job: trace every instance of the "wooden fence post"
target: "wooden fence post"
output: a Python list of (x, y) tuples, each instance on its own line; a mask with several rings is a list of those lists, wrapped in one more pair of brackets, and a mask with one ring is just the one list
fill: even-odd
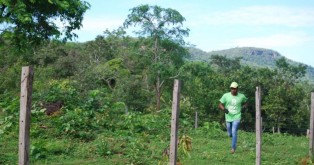
[(313, 139), (314, 141), (314, 133), (313, 135), (314, 131), (314, 92), (311, 92), (311, 108), (310, 123), (310, 128), (309, 132), (310, 136), (309, 140), (310, 138), (309, 145), (309, 154), (312, 160), (313, 158), (313, 154), (314, 144)]
[(195, 129), (199, 128), (198, 127), (198, 112), (196, 110), (195, 115)]
[(179, 114), (180, 96), (180, 84), (179, 80), (175, 80), (174, 83), (173, 96), (172, 107), (172, 111), (171, 128), (171, 132), (170, 151), (170, 165), (176, 165), (177, 160), (177, 156), (178, 138), (178, 118)]
[(21, 84), (20, 103), (20, 109), (19, 130), (19, 165), (29, 165), (29, 149), (30, 141), (29, 137), (30, 133), (30, 123), (31, 111), (32, 93), (33, 73), (33, 68), (28, 66), (24, 67), (22, 67)]
[(261, 138), (262, 138), (261, 134), (262, 130), (261, 124), (261, 93), (260, 95), (261, 90), (260, 87), (256, 87), (255, 99), (256, 101), (256, 165), (261, 165)]

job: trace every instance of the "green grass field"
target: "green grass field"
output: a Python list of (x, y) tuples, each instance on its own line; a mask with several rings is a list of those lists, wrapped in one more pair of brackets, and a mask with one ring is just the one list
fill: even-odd
[[(151, 136), (146, 134), (137, 134), (125, 136), (119, 136), (119, 133), (101, 132), (95, 140), (87, 142), (65, 137), (63, 138), (58, 138), (43, 136), (31, 139), (31, 164), (38, 165), (48, 164), (55, 165), (71, 165), (78, 164), (82, 165), (95, 164), (115, 164), (119, 165), (126, 164), (168, 164), (168, 160), (162, 155), (163, 149), (167, 147), (168, 141), (166, 137)], [(180, 148), (178, 156), (181, 164), (187, 165), (230, 164), (249, 165), (255, 164), (255, 134), (246, 132), (239, 130), (238, 147), (235, 154), (230, 154), (230, 147), (231, 139), (222, 131), (214, 131), (201, 129), (199, 130), (188, 130), (185, 134), (192, 138), (192, 150), (185, 154)], [(302, 164), (302, 161), (310, 165), (310, 160), (307, 160), (309, 139), (304, 136), (299, 137), (283, 134), (263, 134), (262, 141), (262, 164), (286, 165), (287, 164)], [(0, 139), (0, 147), (2, 152), (0, 154), (0, 164), (17, 164), (18, 160), (18, 140), (17, 131), (6, 135)]]
[[(195, 135), (195, 139), (193, 141), (193, 145), (194, 149), (191, 153), (191, 158), (186, 159), (182, 160), (183, 164), (226, 164), (237, 164), (241, 165), (246, 164), (248, 165), (255, 164), (256, 151), (255, 150), (255, 134), (241, 131), (240, 130), (238, 140), (238, 146), (235, 154), (230, 154), (230, 149), (231, 139), (226, 136), (223, 136), (215, 138), (210, 138), (206, 139), (206, 137)], [(308, 153), (308, 141), (310, 140), (305, 137), (295, 137), (286, 135), (270, 134), (264, 134), (262, 138), (262, 164), (299, 164), (302, 158), (306, 157)]]

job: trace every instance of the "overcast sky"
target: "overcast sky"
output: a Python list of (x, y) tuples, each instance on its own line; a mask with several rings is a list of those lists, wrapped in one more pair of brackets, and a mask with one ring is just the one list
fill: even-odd
[(80, 30), (76, 31), (79, 37), (76, 41), (81, 42), (92, 40), (98, 35), (102, 35), (106, 29), (111, 31), (121, 26), (132, 8), (142, 4), (157, 5), (163, 8), (171, 8), (177, 10), (186, 20), (183, 25), (190, 29), (190, 35), (184, 40), (204, 51), (209, 51), (227, 49), (237, 47), (254, 47), (270, 49), (277, 51), (282, 55), (289, 59), (309, 65), (314, 66), (314, 55), (313, 51), (314, 45), (314, 0), (235, 0), (138, 0), (114, 0), (110, 1), (98, 0), (85, 0), (91, 4), (91, 9), (86, 12), (83, 22), (83, 26)]

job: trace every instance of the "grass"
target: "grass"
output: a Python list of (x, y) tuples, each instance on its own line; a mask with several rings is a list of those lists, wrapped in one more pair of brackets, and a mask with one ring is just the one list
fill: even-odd
[[(196, 164), (200, 165), (213, 164), (237, 164), (242, 165), (246, 164), (248, 165), (255, 164), (255, 158), (256, 154), (255, 147), (255, 133), (248, 133), (243, 131), (239, 131), (238, 140), (238, 144), (237, 149), (235, 154), (230, 154), (231, 139), (227, 137), (227, 135), (214, 138), (206, 138), (206, 136), (203, 136), (198, 133), (192, 134), (193, 140), (193, 150), (190, 158), (186, 158), (182, 160), (182, 164)], [(262, 164), (299, 164), (299, 162), (307, 156), (308, 152), (308, 144), (309, 140), (304, 136), (299, 137), (282, 134), (281, 135), (275, 134), (263, 134), (262, 141)]]
[[(55, 127), (52, 125), (46, 128), (40, 128), (36, 122), (32, 124), (31, 131), (30, 164), (39, 165), (75, 165), (73, 164), (88, 165), (92, 164), (99, 165), (110, 165), (145, 164), (168, 165), (170, 161), (162, 154), (169, 145), (170, 137), (170, 133), (167, 126), (157, 130), (155, 125), (151, 125), (149, 131), (131, 131), (127, 129), (122, 130), (118, 129), (114, 130), (90, 131), (96, 135), (92, 140), (86, 140), (66, 135), (58, 135)], [(218, 165), (222, 164), (249, 165), (255, 164), (255, 158), (256, 154), (255, 149), (255, 133), (242, 131), (240, 130), (238, 134), (238, 140), (236, 154), (230, 154), (231, 138), (228, 137), (225, 131), (222, 131), (220, 125), (216, 123), (208, 123), (196, 130), (194, 129), (181, 128), (179, 136), (188, 135), (192, 140), (192, 150), (186, 154), (179, 146), (178, 153), (178, 158), (181, 164), (186, 165), (204, 165), (213, 164)], [(310, 164), (311, 161), (307, 158), (309, 149), (309, 139), (304, 136), (294, 136), (286, 134), (274, 134), (264, 133), (262, 139), (262, 164), (273, 165), (288, 164)], [(12, 129), (3, 134), (0, 134), (0, 164), (9, 165), (18, 163), (18, 132), (17, 128), (12, 127)], [(45, 125), (49, 123), (47, 119), (47, 123), (40, 123)]]
[[(31, 140), (32, 145), (31, 164), (38, 165), (48, 164), (55, 165), (70, 165), (78, 164), (82, 165), (95, 164), (114, 164), (118, 165), (127, 164), (155, 164), (168, 164), (168, 161), (162, 155), (163, 150), (168, 144), (168, 139), (162, 140), (165, 137), (153, 137), (148, 135), (140, 134), (129, 137), (119, 136), (109, 132), (103, 132), (97, 136), (95, 140), (88, 142), (81, 141), (77, 139), (65, 138), (54, 138), (54, 137), (43, 139), (39, 137)], [(238, 136), (238, 146), (235, 154), (230, 154), (230, 149), (231, 139), (222, 131), (203, 130), (190, 130), (185, 133), (192, 138), (192, 150), (189, 152), (190, 156), (186, 155), (180, 149), (178, 156), (182, 164), (190, 165), (191, 164), (205, 165), (212, 164), (229, 164), (250, 165), (255, 164), (255, 134), (246, 132), (240, 130)], [(283, 164), (300, 164), (302, 161), (307, 162), (306, 157), (308, 154), (308, 146), (309, 139), (304, 136), (294, 136), (283, 134), (263, 134), (262, 151), (262, 164), (272, 164), (276, 165)], [(12, 133), (0, 139), (0, 146), (2, 151), (0, 154), (0, 164), (16, 164), (18, 160), (18, 147), (17, 149), (18, 139), (16, 133)]]

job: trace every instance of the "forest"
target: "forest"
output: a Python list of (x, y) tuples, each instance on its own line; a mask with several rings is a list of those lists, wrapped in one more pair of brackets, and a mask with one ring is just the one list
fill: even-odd
[[(0, 148), (15, 145), (1, 141), (10, 138), (16, 139), (18, 135), (21, 66), (32, 66), (34, 70), (34, 77), (32, 98), (31, 125), (31, 137), (35, 139), (31, 145), (32, 160), (46, 160), (49, 154), (70, 154), (71, 147), (65, 149), (60, 146), (67, 146), (67, 140), (63, 140), (60, 144), (47, 146), (47, 141), (42, 140), (51, 138), (62, 139), (72, 139), (87, 143), (96, 142), (93, 152), (103, 156), (108, 156), (129, 153), (128, 149), (134, 152), (124, 158), (123, 162), (132, 162), (136, 164), (146, 164), (152, 160), (146, 162), (136, 155), (134, 150), (144, 150), (148, 146), (141, 145), (143, 141), (148, 140), (152, 136), (156, 139), (162, 139), (163, 148), (168, 143), (170, 118), (174, 80), (178, 79), (182, 83), (180, 97), (180, 134), (187, 134), (194, 126), (194, 119), (196, 111), (199, 118), (198, 128), (205, 129), (209, 127), (218, 128), (218, 137), (221, 130), (225, 130), (224, 113), (218, 109), (219, 98), (225, 93), (229, 91), (230, 82), (236, 81), (239, 85), (239, 91), (248, 97), (249, 108), (243, 110), (241, 128), (242, 132), (254, 132), (255, 126), (255, 90), (257, 86), (261, 87), (262, 93), (263, 132), (272, 132), (274, 128), (282, 133), (286, 133), (290, 135), (304, 135), (309, 127), (312, 83), (304, 79), (306, 68), (303, 64), (293, 65), (284, 58), (277, 59), (275, 68), (252, 67), (241, 64), (241, 58), (229, 58), (228, 56), (212, 55), (209, 61), (198, 61), (191, 59), (190, 48), (184, 41), (184, 37), (188, 37), (189, 29), (184, 26), (185, 19), (178, 11), (157, 6), (142, 5), (132, 8), (123, 25), (119, 28), (111, 31), (107, 30), (100, 34), (93, 40), (82, 43), (70, 42), (75, 35), (72, 31), (80, 27), (84, 11), (89, 9), (89, 4), (79, 0), (57, 1), (50, 0), (48, 8), (41, 0), (19, 1), (15, 4), (11, 1), (0, 1), (0, 12), (2, 16), (0, 23), (0, 135), (5, 137), (0, 141)], [(50, 18), (57, 17), (69, 24), (63, 31), (59, 30)], [(11, 162), (17, 159), (12, 155), (0, 152), (0, 164)], [(126, 30), (134, 26), (139, 27), (135, 37), (127, 34)], [(116, 142), (120, 146), (113, 146)], [(135, 141), (132, 136), (138, 137)], [(160, 158), (151, 158), (155, 160)]]

